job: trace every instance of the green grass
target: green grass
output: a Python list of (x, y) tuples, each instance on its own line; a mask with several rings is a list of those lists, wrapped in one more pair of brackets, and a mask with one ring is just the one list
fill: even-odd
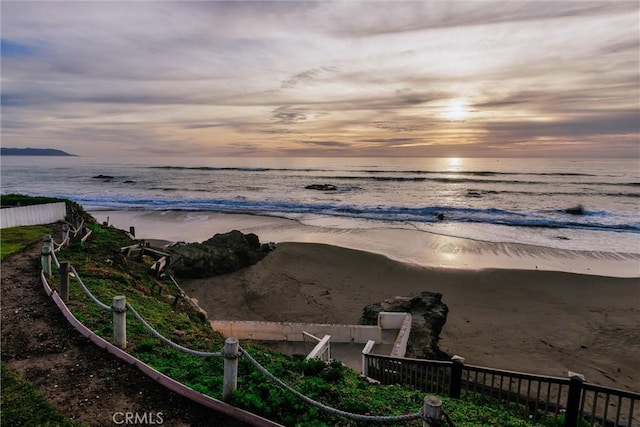
[(0, 364), (2, 391), (0, 399), (1, 403), (0, 408), (0, 418), (2, 421), (2, 426), (23, 426), (44, 427), (53, 426), (72, 427), (81, 426), (82, 424), (67, 419), (55, 410), (45, 399), (42, 395), (33, 385), (19, 377), (16, 373), (7, 367), (4, 362)]
[(4, 260), (7, 256), (20, 251), (31, 245), (43, 240), (44, 235), (53, 233), (52, 232), (51, 228), (44, 226), (23, 226), (4, 229), (0, 230), (0, 260)]

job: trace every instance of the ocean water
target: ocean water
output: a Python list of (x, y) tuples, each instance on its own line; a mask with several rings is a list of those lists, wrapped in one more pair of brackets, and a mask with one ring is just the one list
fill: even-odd
[[(513, 242), (565, 249), (640, 254), (640, 159), (550, 159), (390, 158), (137, 158), (47, 157), (23, 157), (5, 156), (0, 160), (2, 194), (15, 193), (64, 197), (76, 201), (89, 210), (180, 210), (254, 214), (288, 218), (305, 224), (336, 229), (399, 228), (492, 242)], [(318, 190), (304, 188), (314, 184), (329, 184), (332, 189)], [(580, 216), (566, 211), (579, 205), (584, 209)], [(98, 174), (112, 178), (95, 178)]]

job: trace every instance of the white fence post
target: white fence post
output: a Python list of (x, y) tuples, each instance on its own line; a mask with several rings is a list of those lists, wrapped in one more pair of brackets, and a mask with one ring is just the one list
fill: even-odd
[(227, 401), (230, 399), (231, 393), (237, 389), (237, 382), (238, 360), (239, 355), (238, 351), (239, 343), (237, 338), (230, 337), (225, 340), (225, 344), (223, 352), (224, 358), (224, 367), (223, 390), (223, 400)]
[(426, 396), (424, 399), (424, 404), (422, 414), (423, 423), (422, 426), (425, 427), (435, 427), (441, 425), (442, 417), (442, 401), (434, 396)]
[(113, 299), (112, 311), (113, 309), (113, 321), (114, 343), (116, 346), (122, 349), (126, 348), (127, 341), (126, 336), (126, 296), (115, 296)]
[(42, 269), (47, 276), (50, 277), (52, 276), (52, 272), (51, 263), (52, 259), (51, 254), (52, 248), (51, 244), (52, 242), (51, 235), (45, 235), (44, 237), (43, 246), (41, 252), (41, 259)]

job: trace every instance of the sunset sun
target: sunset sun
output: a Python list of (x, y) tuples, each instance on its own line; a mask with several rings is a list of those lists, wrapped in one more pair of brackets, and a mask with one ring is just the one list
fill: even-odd
[(458, 98), (449, 101), (446, 105), (441, 115), (447, 120), (452, 121), (462, 121), (466, 119), (469, 115), (469, 111), (465, 100)]

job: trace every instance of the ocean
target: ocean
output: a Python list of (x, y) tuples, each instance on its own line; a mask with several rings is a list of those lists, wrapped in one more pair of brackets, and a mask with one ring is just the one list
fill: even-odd
[(397, 228), (490, 242), (520, 243), (563, 249), (640, 254), (640, 159), (595, 159), (353, 158), (145, 158), (39, 157), (4, 156), (0, 161), (2, 194), (15, 193), (68, 198), (81, 204), (89, 211), (113, 210), (196, 211), (251, 214), (287, 218), (303, 224), (334, 229)]

